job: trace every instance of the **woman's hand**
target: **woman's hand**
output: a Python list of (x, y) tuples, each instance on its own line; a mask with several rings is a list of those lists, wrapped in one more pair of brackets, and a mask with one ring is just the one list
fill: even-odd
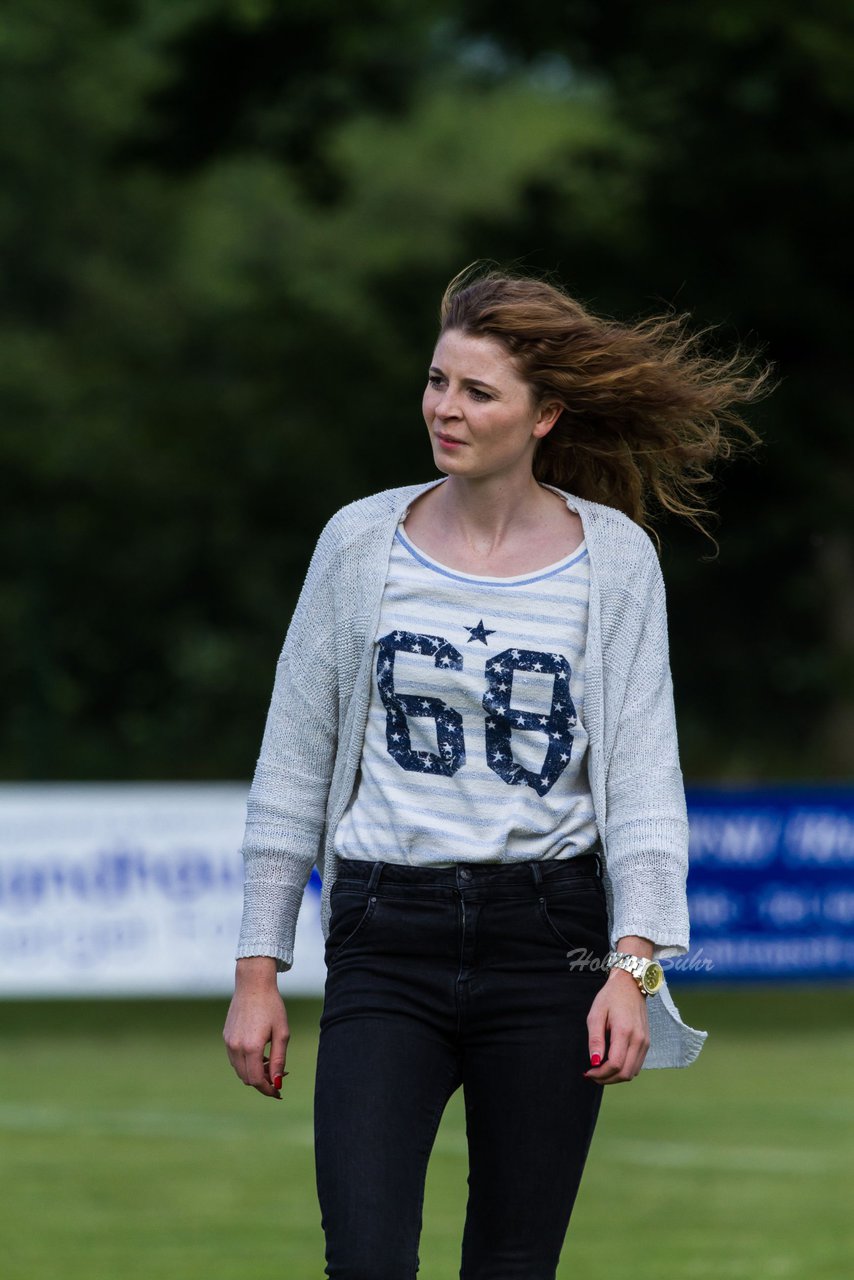
[[(646, 996), (641, 991), (632, 975), (624, 970), (614, 968), (594, 1000), (587, 1018), (591, 1062), (597, 1053), (602, 1064), (584, 1072), (584, 1077), (602, 1085), (630, 1081), (641, 1070), (650, 1042)], [(608, 1035), (608, 1055), (604, 1062), (606, 1048), (606, 1031)]]
[[(265, 1095), (281, 1100), (280, 1090), (283, 1077), (288, 1074), (284, 1069), (288, 1042), (290, 1037), (286, 1009), (277, 987), (275, 960), (271, 957), (250, 957), (237, 961), (235, 988), (223, 1032), (229, 1060), (239, 1078)], [(270, 1058), (264, 1057), (264, 1048), (270, 1043)]]

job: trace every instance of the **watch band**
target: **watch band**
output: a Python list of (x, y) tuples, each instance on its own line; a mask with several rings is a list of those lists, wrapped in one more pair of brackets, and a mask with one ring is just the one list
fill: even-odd
[(663, 983), (663, 969), (658, 961), (629, 953), (614, 951), (610, 951), (606, 957), (605, 966), (609, 971), (614, 968), (621, 968), (628, 972), (633, 977), (644, 996), (648, 997), (657, 993)]

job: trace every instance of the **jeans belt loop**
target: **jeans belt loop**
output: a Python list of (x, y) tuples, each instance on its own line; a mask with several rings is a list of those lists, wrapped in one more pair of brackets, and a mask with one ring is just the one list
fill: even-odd
[(376, 861), (373, 865), (368, 880), (367, 887), (368, 893), (373, 893), (379, 882), (381, 874), (385, 864), (380, 861)]
[(538, 860), (534, 860), (530, 863), (534, 882), (537, 889), (542, 888), (543, 878), (540, 862)]

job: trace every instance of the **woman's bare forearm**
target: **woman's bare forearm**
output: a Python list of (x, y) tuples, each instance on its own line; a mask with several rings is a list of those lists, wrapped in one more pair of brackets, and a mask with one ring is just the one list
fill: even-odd
[(275, 957), (258, 956), (239, 958), (236, 963), (235, 978), (235, 987), (243, 993), (259, 992), (277, 988), (277, 973)]

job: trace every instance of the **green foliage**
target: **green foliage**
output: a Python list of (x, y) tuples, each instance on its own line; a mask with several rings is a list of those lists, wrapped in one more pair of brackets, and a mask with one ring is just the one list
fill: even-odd
[[(2, 531), (10, 570), (0, 584), (7, 703), (0, 766), (6, 778), (248, 778), (254, 764), (278, 651), (315, 537), (333, 509), (360, 494), (432, 476), (419, 403), (443, 285), (465, 262), (483, 256), (554, 271), (590, 305), (628, 318), (671, 301), (722, 327), (721, 344), (764, 342), (784, 377), (783, 389), (751, 416), (768, 440), (761, 464), (732, 468), (711, 502), (722, 511), (720, 562), (705, 563), (695, 534), (667, 528), (674, 661), (686, 776), (827, 776), (847, 770), (854, 727), (854, 676), (840, 654), (854, 601), (848, 387), (842, 376), (846, 304), (841, 249), (852, 176), (844, 160), (852, 90), (844, 71), (853, 36), (841, 5), (657, 7), (548, 5), (521, 12), (491, 4), (422, 6), (379, 0), (355, 10), (336, 1), (280, 6), (261, 0), (117, 0), (68, 7), (39, 0), (6, 15), (0, 46), (4, 181), (0, 186), (0, 236), (7, 270), (0, 288)], [(810, 705), (795, 752), (788, 731), (793, 700)], [(755, 617), (759, 574), (768, 616)]]
[(526, 11), (483, 0), (465, 9), (468, 28), (488, 33), (500, 51), (526, 62), (557, 51), (583, 76), (591, 74), (608, 84), (617, 125), (638, 138), (644, 159), (634, 172), (633, 236), (611, 247), (576, 235), (572, 211), (556, 183), (547, 180), (530, 192), (526, 215), (511, 222), (480, 217), (468, 245), (497, 242), (499, 256), (513, 256), (536, 242), (541, 261), (563, 259), (579, 293), (599, 293), (606, 310), (625, 316), (669, 302), (692, 310), (699, 325), (718, 324), (722, 351), (741, 341), (775, 362), (783, 382), (774, 397), (749, 413), (767, 446), (758, 459), (723, 472), (708, 500), (719, 514), (720, 561), (699, 565), (695, 534), (668, 528), (674, 667), (686, 768), (694, 776), (755, 781), (777, 777), (850, 780), (854, 752), (854, 674), (831, 655), (850, 646), (854, 635), (854, 464), (847, 332), (852, 298), (848, 227), (854, 196), (854, 172), (847, 156), (854, 108), (854, 80), (850, 75), (854, 22), (850, 6), (828, 0), (811, 7), (730, 0), (700, 6), (567, 3), (557, 25), (550, 6), (538, 8), (539, 22)]

